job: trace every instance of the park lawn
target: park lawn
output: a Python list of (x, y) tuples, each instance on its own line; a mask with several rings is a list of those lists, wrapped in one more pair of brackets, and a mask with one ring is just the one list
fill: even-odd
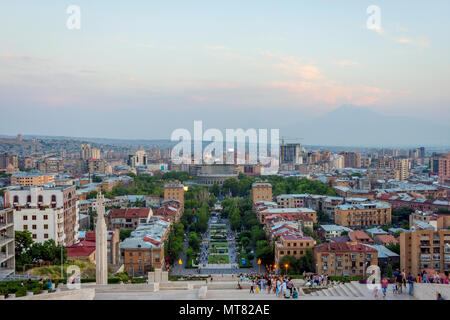
[(209, 255), (208, 260), (209, 263), (214, 264), (220, 264), (229, 263), (229, 258), (228, 254), (216, 254), (214, 255)]
[(210, 243), (210, 249), (213, 248), (214, 245), (216, 249), (221, 248), (228, 248), (228, 242), (218, 241), (213, 241), (211, 242)]

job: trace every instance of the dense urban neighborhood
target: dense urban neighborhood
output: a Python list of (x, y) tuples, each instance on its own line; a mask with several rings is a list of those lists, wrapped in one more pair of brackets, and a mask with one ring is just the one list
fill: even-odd
[[(281, 144), (280, 165), (277, 175), (263, 175), (264, 166), (259, 164), (202, 164), (180, 165), (172, 162), (169, 148), (117, 147), (80, 143), (77, 149), (67, 148), (65, 143), (34, 139), (28, 142), (20, 135), (15, 139), (5, 139), (0, 156), (1, 182), (1, 285), (10, 281), (42, 281), (47, 278), (56, 283), (68, 282), (70, 266), (75, 265), (80, 269), (78, 282), (87, 283), (96, 281), (97, 250), (99, 209), (104, 227), (108, 283), (148, 283), (149, 274), (166, 274), (167, 280), (212, 280), (216, 277), (236, 277), (237, 281), (257, 286), (262, 276), (266, 287), (268, 275), (288, 277), (301, 281), (304, 286), (325, 282), (342, 283), (350, 281), (365, 283), (377, 266), (379, 278), (395, 279), (401, 273), (405, 279), (427, 279), (432, 282), (448, 284), (450, 267), (450, 153), (426, 152), (425, 148), (409, 149), (369, 149), (360, 152), (305, 148), (300, 144)], [(3, 286), (2, 294), (26, 294), (26, 289)], [(31, 288), (37, 291), (46, 284)]]

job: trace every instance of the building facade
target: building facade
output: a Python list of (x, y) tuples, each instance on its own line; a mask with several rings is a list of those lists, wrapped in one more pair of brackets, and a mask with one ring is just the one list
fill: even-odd
[(58, 244), (71, 245), (76, 242), (78, 234), (78, 220), (76, 191), (75, 186), (41, 187), (32, 186), (30, 187), (17, 187), (7, 191), (8, 202), (14, 209), (15, 223), (14, 228), (18, 231), (27, 230), (31, 232), (34, 241), (43, 242), (52, 238)]
[(372, 202), (370, 203), (364, 203), (352, 205), (347, 204), (339, 205), (335, 208), (335, 223), (339, 225), (350, 227), (356, 227), (379, 226), (391, 223), (392, 218), (391, 211), (391, 207), (388, 203), (382, 202)]

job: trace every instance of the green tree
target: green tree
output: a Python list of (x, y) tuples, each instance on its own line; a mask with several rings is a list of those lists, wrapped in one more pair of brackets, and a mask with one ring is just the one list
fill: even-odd
[(126, 238), (130, 237), (131, 233), (134, 230), (130, 229), (120, 229), (120, 233), (119, 235), (120, 237), (120, 241), (124, 241)]
[(90, 191), (86, 197), (86, 199), (95, 199), (97, 196), (98, 192), (96, 191), (91, 191), (91, 193)]
[(27, 230), (23, 230), (25, 231), (15, 231), (15, 251), (16, 257), (21, 254), (26, 252), (32, 245), (34, 241), (33, 241), (31, 232)]
[(232, 212), (230, 216), (230, 224), (232, 229), (234, 230), (238, 230), (240, 229), (242, 224), (241, 219), (241, 217), (239, 211), (237, 207), (235, 207)]
[(201, 243), (201, 239), (198, 237), (197, 233), (193, 232), (190, 232), (189, 235), (189, 245), (194, 251), (198, 251), (200, 248)]

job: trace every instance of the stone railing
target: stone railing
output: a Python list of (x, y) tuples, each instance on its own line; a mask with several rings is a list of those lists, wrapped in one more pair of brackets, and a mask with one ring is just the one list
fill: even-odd
[(445, 300), (450, 300), (450, 284), (442, 284), (422, 283), (414, 283), (413, 288), (413, 293), (414, 297), (420, 300), (436, 300), (437, 293), (440, 293)]
[(47, 293), (47, 292), (35, 295), (34, 296), (31, 292), (27, 293), (27, 296), (19, 297), (16, 298), (15, 295), (10, 295), (6, 300), (93, 300), (95, 297), (95, 289), (78, 289), (80, 290), (75, 290), (59, 291), (51, 293)]

